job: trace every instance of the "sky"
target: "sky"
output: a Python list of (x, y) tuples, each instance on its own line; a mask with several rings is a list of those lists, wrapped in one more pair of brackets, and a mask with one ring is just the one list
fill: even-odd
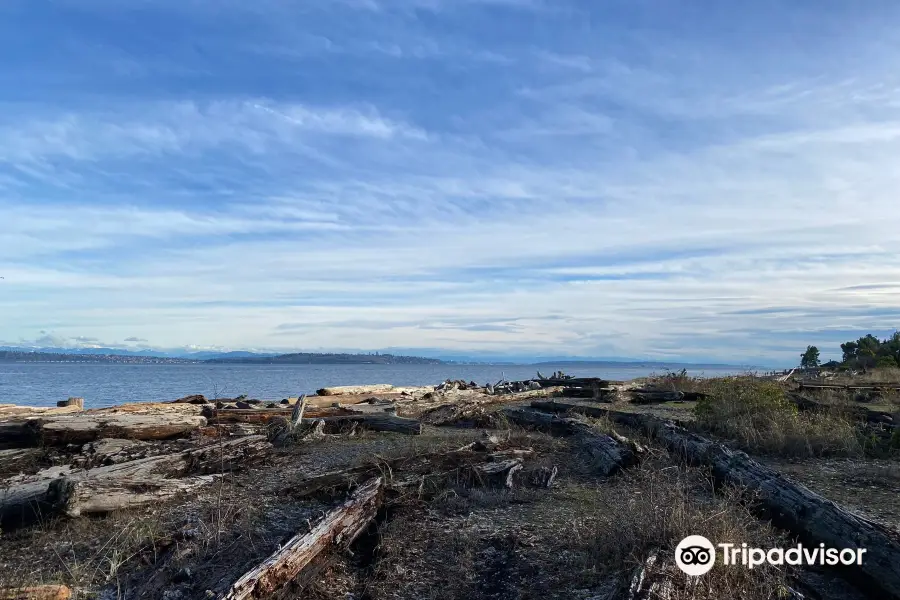
[(295, 350), (434, 348), (456, 351), (681, 360), (797, 362), (806, 344), (818, 344), (825, 359), (840, 356), (839, 343), (870, 332), (884, 336), (900, 326), (900, 3), (884, 1), (540, 0), (5, 0), (0, 9), (0, 343), (28, 345)]

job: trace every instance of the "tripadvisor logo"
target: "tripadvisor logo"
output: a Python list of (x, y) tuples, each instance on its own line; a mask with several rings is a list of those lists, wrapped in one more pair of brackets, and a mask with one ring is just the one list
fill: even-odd
[(826, 548), (823, 543), (816, 547), (806, 547), (801, 544), (788, 548), (776, 548), (766, 549), (749, 547), (746, 543), (739, 544), (721, 543), (715, 546), (704, 536), (692, 535), (683, 539), (675, 549), (675, 563), (686, 575), (697, 576), (705, 574), (711, 570), (716, 561), (716, 547), (720, 548), (720, 561), (724, 566), (741, 565), (751, 569), (764, 564), (777, 565), (817, 565), (821, 566), (852, 565), (861, 565), (866, 548)]
[(695, 576), (699, 576), (705, 574), (712, 569), (715, 561), (715, 549), (713, 545), (707, 538), (697, 535), (692, 535), (683, 539), (678, 545), (676, 549), (675, 556), (676, 565), (684, 572), (688, 575)]

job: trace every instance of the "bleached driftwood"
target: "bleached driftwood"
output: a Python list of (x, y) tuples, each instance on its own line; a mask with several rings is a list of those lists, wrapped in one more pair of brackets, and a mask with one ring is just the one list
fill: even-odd
[(89, 412), (69, 417), (55, 417), (32, 419), (28, 425), (34, 429), (36, 438), (46, 445), (80, 444), (103, 438), (117, 438), (143, 440), (163, 440), (182, 436), (206, 424), (206, 419), (201, 416), (175, 413), (167, 414), (92, 413)]
[(340, 506), (332, 510), (308, 533), (297, 534), (265, 561), (245, 574), (234, 583), (222, 600), (251, 600), (267, 598), (287, 583), (295, 579), (321, 555), (331, 549), (348, 547), (376, 515), (381, 502), (383, 482), (379, 476), (361, 486)]
[[(88, 470), (68, 473), (65, 477), (71, 481), (86, 481), (109, 480), (160, 481), (164, 479), (175, 479), (192, 474), (209, 474), (225, 472), (238, 469), (253, 462), (268, 453), (272, 445), (262, 436), (250, 436), (177, 453), (141, 459)], [(42, 477), (0, 489), (0, 523), (8, 525), (28, 522), (41, 515), (54, 512), (59, 508), (65, 508), (65, 503), (58, 507), (53, 504), (55, 499), (51, 495), (51, 484), (59, 478)], [(57, 482), (56, 487), (65, 485)]]

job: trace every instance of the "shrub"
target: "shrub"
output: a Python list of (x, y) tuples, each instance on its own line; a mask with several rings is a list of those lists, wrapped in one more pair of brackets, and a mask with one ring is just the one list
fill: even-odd
[(710, 381), (707, 397), (699, 401), (694, 411), (698, 424), (706, 430), (733, 440), (747, 451), (778, 455), (804, 457), (829, 455), (858, 456), (863, 450), (857, 428), (852, 420), (840, 412), (799, 413), (796, 406), (785, 397), (784, 390), (776, 383), (748, 377), (736, 377)]

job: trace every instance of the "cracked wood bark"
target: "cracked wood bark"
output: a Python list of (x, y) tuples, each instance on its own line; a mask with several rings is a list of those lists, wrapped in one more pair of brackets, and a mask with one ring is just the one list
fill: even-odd
[(628, 444), (624, 444), (606, 434), (597, 431), (586, 423), (570, 418), (563, 418), (529, 409), (517, 408), (509, 408), (504, 410), (507, 419), (517, 424), (548, 430), (553, 433), (573, 436), (579, 444), (594, 460), (598, 472), (603, 475), (610, 475), (637, 462), (637, 456), (635, 452)]
[(103, 514), (168, 500), (179, 494), (193, 491), (216, 480), (220, 475), (202, 475), (180, 479), (153, 479), (131, 478), (95, 479), (72, 479), (65, 477), (51, 481), (48, 491), (48, 502), (58, 511), (70, 517), (77, 517), (90, 514)]
[(319, 555), (331, 549), (348, 547), (376, 515), (381, 502), (383, 483), (379, 476), (370, 480), (353, 492), (347, 501), (331, 511), (308, 533), (297, 534), (264, 562), (248, 572), (235, 582), (223, 600), (250, 600), (267, 598), (277, 590), (300, 575)]
[(33, 428), (35, 436), (45, 445), (59, 446), (69, 444), (81, 444), (104, 438), (117, 438), (143, 440), (163, 440), (182, 436), (207, 424), (203, 416), (179, 414), (169, 414), (155, 415), (151, 414), (107, 413), (91, 414), (87, 413), (69, 417), (43, 418), (32, 419), (29, 423), (29, 427)]
[(759, 463), (743, 452), (735, 451), (669, 422), (650, 415), (609, 410), (564, 402), (534, 403), (543, 410), (565, 411), (572, 410), (595, 416), (607, 416), (618, 423), (645, 430), (669, 450), (692, 464), (709, 466), (716, 481), (743, 487), (755, 492), (773, 522), (795, 534), (808, 544), (837, 548), (866, 548), (863, 565), (843, 566), (840, 572), (854, 575), (863, 585), (876, 588), (893, 598), (900, 598), (900, 533), (858, 515), (787, 478), (776, 470)]
[[(88, 481), (122, 479), (142, 480), (146, 481), (180, 477), (191, 474), (210, 474), (234, 470), (252, 462), (266, 454), (271, 448), (271, 444), (262, 436), (250, 436), (183, 452), (141, 459), (73, 473), (66, 477), (71, 481)], [(51, 483), (56, 480), (52, 478), (43, 478), (0, 489), (0, 524), (7, 526), (30, 522), (42, 515), (55, 512), (51, 497)]]

